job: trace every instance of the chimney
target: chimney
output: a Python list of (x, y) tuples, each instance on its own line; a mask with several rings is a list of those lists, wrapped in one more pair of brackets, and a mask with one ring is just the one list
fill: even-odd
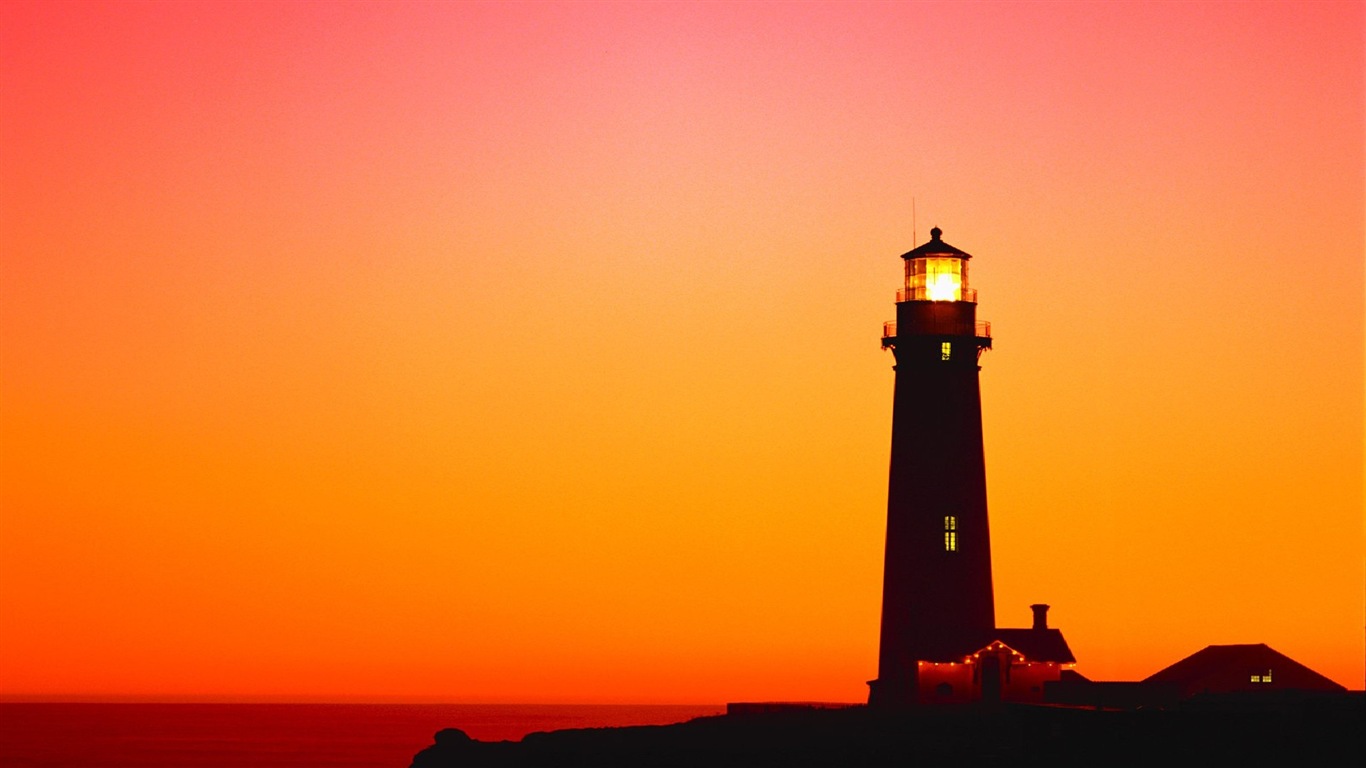
[(1033, 612), (1033, 630), (1043, 630), (1047, 629), (1047, 613), (1050, 606), (1046, 604), (1033, 604), (1030, 607)]

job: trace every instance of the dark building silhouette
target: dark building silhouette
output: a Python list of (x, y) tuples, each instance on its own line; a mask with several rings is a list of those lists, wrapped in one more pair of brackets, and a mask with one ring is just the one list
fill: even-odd
[(1045, 684), (1055, 681), (1075, 664), (1075, 659), (1060, 631), (1046, 625), (1047, 605), (1034, 605), (1035, 623), (1031, 628), (995, 628), (962, 639), (957, 649), (933, 658), (916, 660), (914, 696), (902, 701), (869, 703), (901, 705), (911, 704), (960, 703), (980, 701), (1044, 702)]
[(1346, 691), (1343, 686), (1263, 644), (1238, 644), (1234, 645), (1211, 645), (1146, 678), (1143, 683), (1162, 683), (1176, 686), (1182, 697), (1207, 694), (1259, 693), (1290, 690), (1299, 691), (1339, 692)]
[(1070, 670), (1064, 672), (1059, 679), (1046, 684), (1044, 701), (1053, 704), (1110, 709), (1165, 709), (1198, 705), (1219, 708), (1256, 706), (1284, 708), (1288, 704), (1347, 693), (1343, 686), (1263, 644), (1211, 645), (1140, 681), (1091, 681)]
[(997, 629), (995, 623), (979, 383), (979, 356), (992, 345), (989, 324), (976, 320), (976, 293), (968, 284), (968, 253), (941, 240), (942, 230), (933, 228), (930, 241), (904, 254), (905, 281), (897, 296), (897, 320), (884, 326), (882, 345), (894, 351), (896, 372), (878, 678), (870, 682), (870, 705), (889, 706), (982, 699), (1042, 699), (1042, 681), (1056, 678), (1061, 666), (1075, 661), (1059, 630), (1046, 628), (1046, 605), (1037, 606), (1032, 629)]

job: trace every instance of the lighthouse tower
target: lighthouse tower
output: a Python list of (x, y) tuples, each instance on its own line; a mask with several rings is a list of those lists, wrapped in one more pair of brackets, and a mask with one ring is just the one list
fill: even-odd
[(976, 320), (976, 293), (968, 285), (968, 254), (942, 240), (940, 228), (933, 228), (930, 241), (902, 255), (905, 262), (905, 285), (898, 293), (896, 322), (884, 325), (882, 345), (895, 353), (895, 384), (878, 678), (870, 682), (870, 705), (899, 707), (924, 699), (921, 671), (927, 665), (958, 664), (989, 641), (995, 629), (979, 382), (979, 357), (992, 344), (989, 325)]

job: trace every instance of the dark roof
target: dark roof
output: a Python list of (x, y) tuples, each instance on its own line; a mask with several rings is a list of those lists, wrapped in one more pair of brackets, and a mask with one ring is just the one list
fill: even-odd
[(931, 240), (902, 255), (903, 260), (938, 255), (944, 255), (955, 256), (965, 260), (971, 258), (970, 254), (955, 247), (940, 239), (943, 231), (936, 227), (930, 230)]
[(1076, 660), (1059, 629), (1007, 629), (997, 628), (994, 634), (994, 638), (1023, 655), (1027, 661), (1037, 661), (1067, 663), (1074, 663)]
[(1075, 663), (1075, 659), (1059, 629), (1022, 629), (997, 628), (987, 631), (979, 632), (969, 638), (960, 638), (955, 642), (942, 644), (936, 649), (926, 649), (922, 659), (929, 661), (959, 661), (984, 649), (998, 641), (1022, 655), (1026, 661), (1065, 663)]
[(1250, 674), (1271, 672), (1273, 683), (1267, 689), (1346, 690), (1343, 686), (1263, 644), (1240, 644), (1236, 645), (1211, 645), (1146, 678), (1143, 682), (1167, 682), (1179, 684), (1185, 692), (1234, 690), (1248, 686)]

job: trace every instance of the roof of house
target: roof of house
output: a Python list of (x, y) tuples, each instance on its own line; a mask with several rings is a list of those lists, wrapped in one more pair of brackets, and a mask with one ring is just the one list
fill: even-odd
[(1188, 690), (1198, 689), (1219, 678), (1244, 675), (1263, 671), (1274, 672), (1275, 688), (1290, 688), (1316, 690), (1346, 690), (1343, 686), (1265, 645), (1260, 644), (1211, 645), (1149, 676), (1143, 682), (1167, 682), (1178, 683)]
[(994, 633), (995, 639), (999, 639), (1004, 644), (1024, 656), (1027, 661), (1038, 661), (1064, 663), (1074, 663), (1076, 660), (1059, 629), (1019, 629), (997, 628)]
[(1038, 662), (1075, 663), (1075, 658), (1059, 629), (994, 628), (953, 642), (940, 644), (936, 649), (925, 649), (922, 658), (928, 661), (959, 661), (986, 649), (999, 642), (1023, 656), (1026, 661)]

